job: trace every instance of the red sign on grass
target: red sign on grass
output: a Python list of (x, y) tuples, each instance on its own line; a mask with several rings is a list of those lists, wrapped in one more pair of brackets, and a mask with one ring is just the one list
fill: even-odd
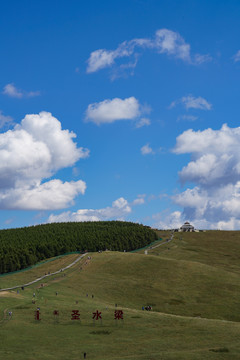
[(102, 319), (101, 312), (100, 313), (97, 309), (96, 312), (93, 312), (93, 316), (92, 319), (99, 320), (97, 319)]
[(123, 321), (123, 311), (121, 310), (115, 310), (114, 317), (115, 320), (119, 320), (122, 319)]
[(71, 320), (80, 320), (80, 315), (79, 310), (72, 310), (72, 315)]

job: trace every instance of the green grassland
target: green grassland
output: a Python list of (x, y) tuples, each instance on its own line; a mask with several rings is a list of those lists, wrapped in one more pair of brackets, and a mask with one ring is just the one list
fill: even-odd
[[(158, 235), (163, 239), (145, 254), (143, 250), (134, 253), (114, 252), (90, 253), (91, 260), (83, 259), (67, 271), (52, 276), (22, 290), (14, 290), (0, 293), (0, 334), (1, 338), (0, 359), (12, 360), (83, 359), (83, 353), (87, 352), (87, 359), (107, 360), (112, 359), (167, 360), (240, 359), (240, 233), (236, 232), (209, 231), (202, 233), (175, 233), (172, 241), (163, 244), (170, 237), (170, 233), (161, 231)], [(43, 264), (25, 271), (0, 277), (0, 289), (28, 282), (46, 273), (58, 270), (75, 260), (78, 255), (73, 254)], [(114, 320), (115, 309), (123, 310), (124, 320)], [(102, 312), (102, 321), (92, 321), (92, 315), (97, 310)], [(71, 310), (79, 310), (81, 320), (71, 320)], [(34, 311), (40, 306), (40, 321), (34, 320)], [(152, 305), (153, 311), (142, 310), (142, 306)], [(57, 320), (53, 314), (54, 309), (60, 312)], [(9, 310), (13, 312), (12, 318), (8, 314)], [(36, 303), (32, 303), (34, 292)]]

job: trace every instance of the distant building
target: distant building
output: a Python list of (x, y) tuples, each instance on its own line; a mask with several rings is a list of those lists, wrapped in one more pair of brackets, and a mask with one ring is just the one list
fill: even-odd
[(193, 228), (195, 227), (188, 222), (185, 222), (180, 228), (178, 231), (183, 232), (192, 232), (197, 231)]

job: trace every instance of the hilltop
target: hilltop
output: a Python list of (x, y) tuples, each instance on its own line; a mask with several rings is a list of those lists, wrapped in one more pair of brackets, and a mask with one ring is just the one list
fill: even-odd
[(130, 222), (116, 221), (101, 221), (99, 222), (81, 222), (55, 223), (35, 226), (15, 229), (3, 230), (0, 231), (0, 274), (14, 271), (26, 268), (42, 260), (70, 252), (101, 251), (107, 249), (118, 251), (129, 251), (143, 247), (158, 239), (157, 235), (150, 227)]

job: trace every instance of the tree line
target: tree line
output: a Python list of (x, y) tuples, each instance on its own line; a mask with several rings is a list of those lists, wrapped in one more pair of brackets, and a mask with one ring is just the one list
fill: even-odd
[(105, 221), (103, 222), (80, 222), (58, 223), (47, 224), (21, 228), (14, 229), (0, 230), (0, 274), (20, 270), (35, 264), (42, 260), (75, 251), (82, 253), (86, 251), (91, 252), (101, 251), (106, 249), (114, 251), (131, 251), (145, 246), (158, 239), (157, 235), (150, 227), (130, 222), (114, 221)]

